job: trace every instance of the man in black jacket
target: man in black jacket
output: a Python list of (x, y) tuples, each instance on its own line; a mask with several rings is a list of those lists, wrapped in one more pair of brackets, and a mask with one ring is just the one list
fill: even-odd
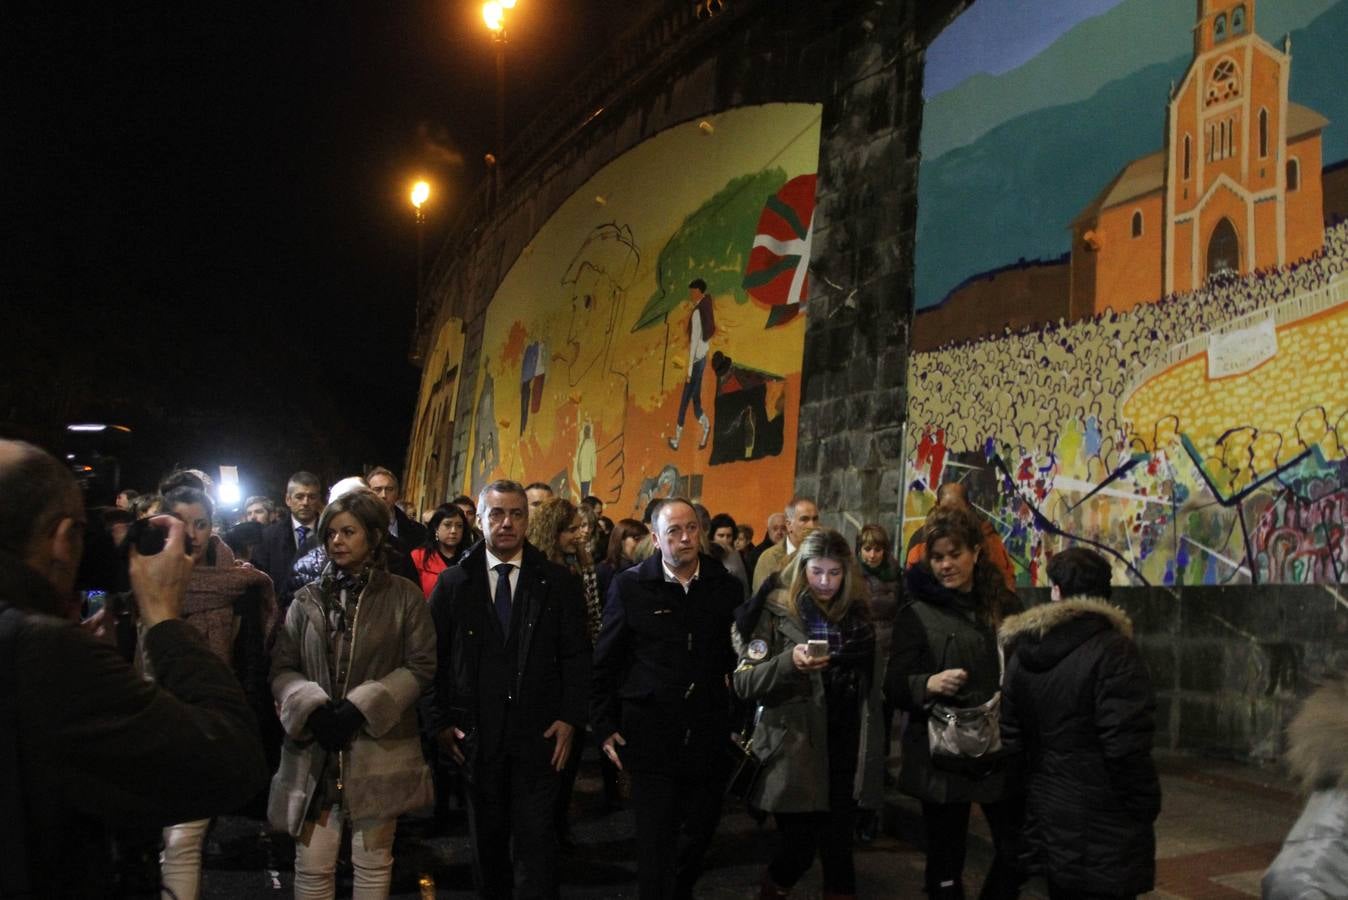
[(598, 735), (604, 735), (603, 753), (630, 773), (637, 834), (639, 891), (642, 900), (689, 898), (719, 820), (729, 757), (726, 751), (730, 729), (728, 677), (737, 660), (729, 638), (734, 612), (742, 597), (742, 586), (716, 559), (699, 553), (699, 518), (689, 501), (669, 499), (653, 513), (653, 539), (661, 552), (616, 576), (610, 586), (595, 655), (591, 717)]
[[(480, 895), (489, 898), (555, 898), (557, 841), (553, 813), (560, 776), (584, 729), (591, 649), (586, 632), (583, 588), (579, 579), (525, 542), (528, 508), (524, 487), (505, 480), (488, 484), (479, 497), (478, 513), (487, 530), (484, 541), (475, 546), (459, 565), (448, 568), (440, 576), (429, 600), (437, 634), (438, 664), (427, 729), (445, 754), (467, 767), (476, 882)], [(512, 889), (511, 840), (515, 845)]]
[(285, 500), (289, 512), (279, 521), (267, 527), (252, 559), (253, 565), (271, 576), (282, 618), (293, 594), (289, 583), (294, 561), (319, 544), (315, 531), (319, 515), (323, 508), (322, 491), (318, 476), (306, 471), (298, 471), (288, 479)]
[(106, 643), (56, 614), (72, 592), (83, 545), (83, 513), (80, 492), (65, 466), (33, 445), (0, 440), (0, 849), (0, 897), (103, 897), (113, 892), (108, 833), (125, 829), (146, 829), (223, 814), (241, 805), (265, 783), (268, 774), (252, 713), (233, 674), (179, 616), (193, 562), (184, 551), (184, 525), (169, 516), (154, 517), (154, 524), (169, 531), (165, 548), (153, 557), (132, 552), (130, 578), (156, 683), (144, 680)]

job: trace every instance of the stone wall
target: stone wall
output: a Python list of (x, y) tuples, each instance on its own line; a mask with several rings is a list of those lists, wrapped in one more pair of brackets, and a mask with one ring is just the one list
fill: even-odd
[[(1319, 682), (1348, 668), (1348, 603), (1334, 586), (1284, 585), (1274, 588), (1237, 585), (1226, 587), (1114, 588), (1112, 600), (1132, 617), (1139, 649), (1150, 672), (1157, 697), (1157, 747), (1264, 763), (1279, 760), (1285, 748), (1285, 729), (1305, 695)], [(1047, 601), (1047, 590), (1021, 590), (1028, 604)]]

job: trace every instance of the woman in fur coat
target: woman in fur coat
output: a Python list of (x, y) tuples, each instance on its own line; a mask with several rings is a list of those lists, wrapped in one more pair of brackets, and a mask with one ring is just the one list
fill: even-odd
[(1263, 900), (1296, 900), (1300, 898), (1348, 897), (1348, 681), (1336, 680), (1318, 689), (1307, 700), (1288, 728), (1287, 764), (1309, 797), (1301, 816), (1290, 831), (1279, 854), (1262, 880)]
[(1153, 888), (1155, 869), (1154, 821), (1160, 809), (1160, 786), (1151, 756), (1154, 733), (1154, 697), (1149, 677), (1132, 638), (1132, 624), (1122, 611), (1108, 602), (1111, 570), (1107, 560), (1089, 549), (1074, 547), (1054, 555), (1047, 567), (1053, 601), (1004, 620), (1000, 632), (1006, 663), (1001, 730), (1005, 749), (1024, 754), (1026, 806), (1022, 858), (1028, 872), (1046, 876), (1051, 899), (1094, 900), (1134, 897)]

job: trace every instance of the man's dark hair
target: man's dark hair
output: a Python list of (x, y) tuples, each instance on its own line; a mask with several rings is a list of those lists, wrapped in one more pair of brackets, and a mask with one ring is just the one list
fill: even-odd
[(553, 488), (547, 483), (535, 481), (525, 486), (525, 490), (542, 489), (554, 494)]
[(659, 507), (664, 502), (663, 498), (656, 497), (651, 499), (647, 504), (643, 513), (643, 523), (649, 526), (653, 523), (655, 514)]
[[(0, 466), (0, 550), (21, 558), (25, 556), (33, 537), (49, 532), (61, 518), (79, 513), (74, 507), (78, 497), (78, 488), (72, 474), (57, 459), (36, 446), (22, 441), (2, 441), (15, 451), (12, 461)], [(0, 452), (0, 459), (11, 454)]]
[(304, 470), (300, 470), (291, 475), (287, 482), (285, 494), (289, 495), (292, 491), (292, 487), (297, 486), (303, 486), (321, 490), (321, 482), (317, 475)]
[(1085, 547), (1075, 546), (1062, 551), (1052, 556), (1047, 565), (1047, 574), (1052, 584), (1058, 586), (1063, 599), (1079, 596), (1085, 596), (1109, 599), (1111, 592), (1112, 569), (1109, 563), (1102, 555)]
[(474, 501), (466, 495), (459, 495), (449, 502), (457, 506), (467, 505), (475, 507)]
[(581, 499), (580, 503), (582, 506), (586, 506), (597, 511), (603, 504), (599, 498), (593, 495), (587, 495)]
[(702, 278), (698, 278), (689, 283), (689, 288), (698, 290), (705, 294), (707, 291), (707, 283)]
[(235, 554), (239, 554), (249, 547), (261, 543), (263, 530), (263, 524), (252, 521), (247, 521), (235, 525), (226, 531), (223, 537), (224, 541)]

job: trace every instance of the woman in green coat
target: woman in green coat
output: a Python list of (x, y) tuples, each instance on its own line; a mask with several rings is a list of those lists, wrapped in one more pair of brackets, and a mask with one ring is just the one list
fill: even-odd
[(859, 575), (848, 542), (835, 531), (816, 530), (804, 539), (795, 560), (783, 574), (780, 587), (769, 594), (733, 677), (737, 694), (763, 708), (753, 739), (754, 750), (764, 767), (748, 799), (751, 805), (775, 814), (781, 843), (764, 876), (761, 897), (783, 897), (810, 867), (817, 851), (822, 862), (825, 897), (838, 898), (856, 896), (852, 838), (859, 801), (879, 792), (882, 781), (883, 749), (881, 664), (866, 606), (866, 585)]

